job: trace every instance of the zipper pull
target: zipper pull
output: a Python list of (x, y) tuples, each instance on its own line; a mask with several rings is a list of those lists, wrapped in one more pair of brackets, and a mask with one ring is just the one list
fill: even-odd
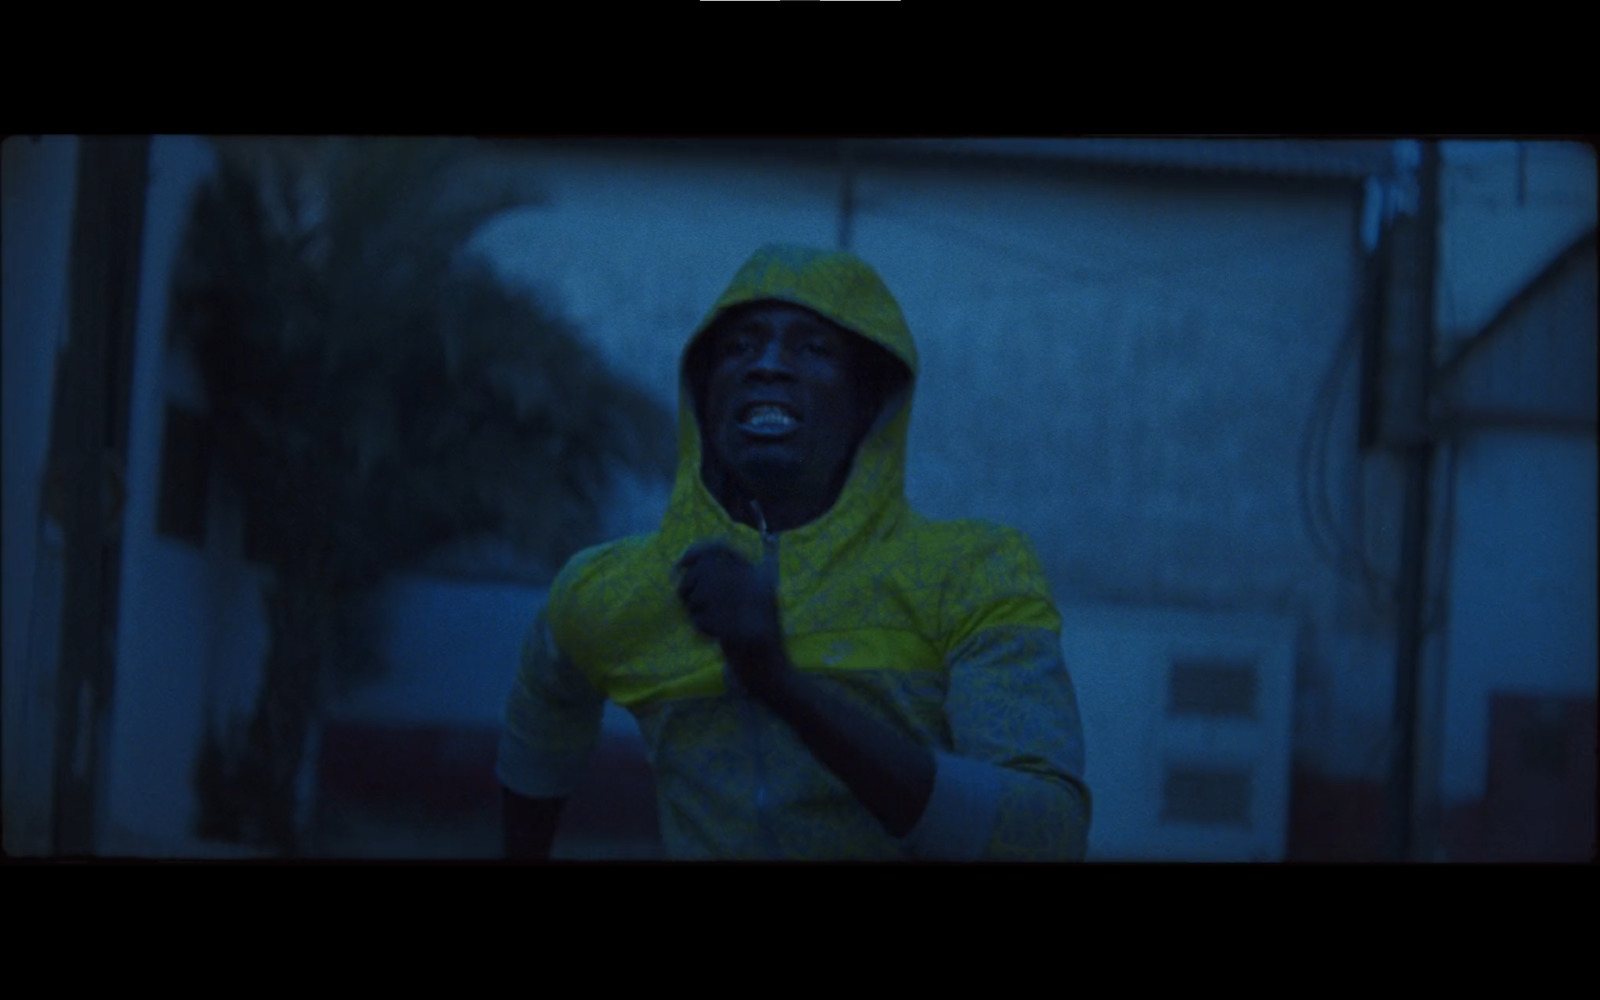
[(763, 557), (762, 564), (776, 588), (778, 571), (777, 548), (777, 538), (769, 531), (762, 511), (757, 501), (751, 499), (750, 504), (758, 523), (763, 545)]

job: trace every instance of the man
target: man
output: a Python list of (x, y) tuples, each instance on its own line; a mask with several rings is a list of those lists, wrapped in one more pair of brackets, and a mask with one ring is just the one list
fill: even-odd
[(506, 845), (511, 857), (547, 857), (561, 808), (595, 746), (607, 697), (631, 711), (641, 726), (656, 774), (663, 841), (668, 857), (758, 859), (1081, 859), (1090, 812), (1077, 707), (1059, 649), (1060, 622), (1032, 549), (1019, 532), (980, 522), (931, 523), (909, 509), (903, 495), (903, 468), (917, 353), (898, 305), (873, 270), (851, 254), (772, 245), (752, 256), (690, 339), (681, 369), (678, 473), (661, 529), (581, 552), (561, 571), (527, 645), (509, 702), (497, 774), (505, 788)]

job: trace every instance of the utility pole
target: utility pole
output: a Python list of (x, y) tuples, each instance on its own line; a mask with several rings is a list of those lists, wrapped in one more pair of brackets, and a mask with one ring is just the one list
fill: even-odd
[(105, 748), (103, 744), (115, 675), (115, 630), (122, 549), (121, 530), (132, 369), (149, 155), (149, 139), (84, 137), (80, 142), (70, 268), (71, 324), (69, 340), (57, 370), (47, 480), (64, 536), (62, 608), (58, 666), (53, 785), (53, 852), (59, 855), (82, 856), (95, 852)]
[(1387, 788), (1388, 856), (1395, 861), (1412, 860), (1416, 792), (1418, 703), (1425, 629), (1431, 471), (1435, 448), (1429, 417), (1435, 332), (1435, 281), (1437, 261), (1440, 156), (1437, 141), (1423, 141), (1416, 176), (1416, 211), (1397, 220), (1394, 245), (1395, 307), (1386, 318), (1389, 336), (1385, 337), (1383, 437), (1402, 466), (1404, 483), (1397, 600), (1394, 715), (1396, 742)]

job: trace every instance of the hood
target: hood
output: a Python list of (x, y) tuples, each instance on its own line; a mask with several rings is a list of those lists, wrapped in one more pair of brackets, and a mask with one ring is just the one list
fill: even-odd
[(752, 557), (759, 557), (759, 540), (754, 531), (734, 521), (705, 486), (701, 476), (702, 442), (687, 368), (694, 344), (726, 309), (756, 301), (774, 300), (805, 307), (885, 349), (911, 373), (901, 389), (885, 400), (879, 415), (857, 450), (852, 469), (835, 505), (819, 519), (783, 534), (786, 546), (835, 548), (856, 534), (885, 527), (904, 507), (904, 464), (912, 394), (918, 369), (917, 351), (899, 306), (875, 270), (852, 253), (773, 244), (754, 253), (688, 339), (680, 360), (678, 420), (678, 462), (672, 497), (662, 527), (662, 540), (670, 550), (721, 536)]

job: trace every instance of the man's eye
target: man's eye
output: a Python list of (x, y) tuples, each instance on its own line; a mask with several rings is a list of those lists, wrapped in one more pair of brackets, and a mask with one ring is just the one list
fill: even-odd
[(814, 339), (806, 343), (806, 349), (813, 354), (826, 357), (831, 356), (835, 353), (834, 345), (829, 341), (825, 339)]

